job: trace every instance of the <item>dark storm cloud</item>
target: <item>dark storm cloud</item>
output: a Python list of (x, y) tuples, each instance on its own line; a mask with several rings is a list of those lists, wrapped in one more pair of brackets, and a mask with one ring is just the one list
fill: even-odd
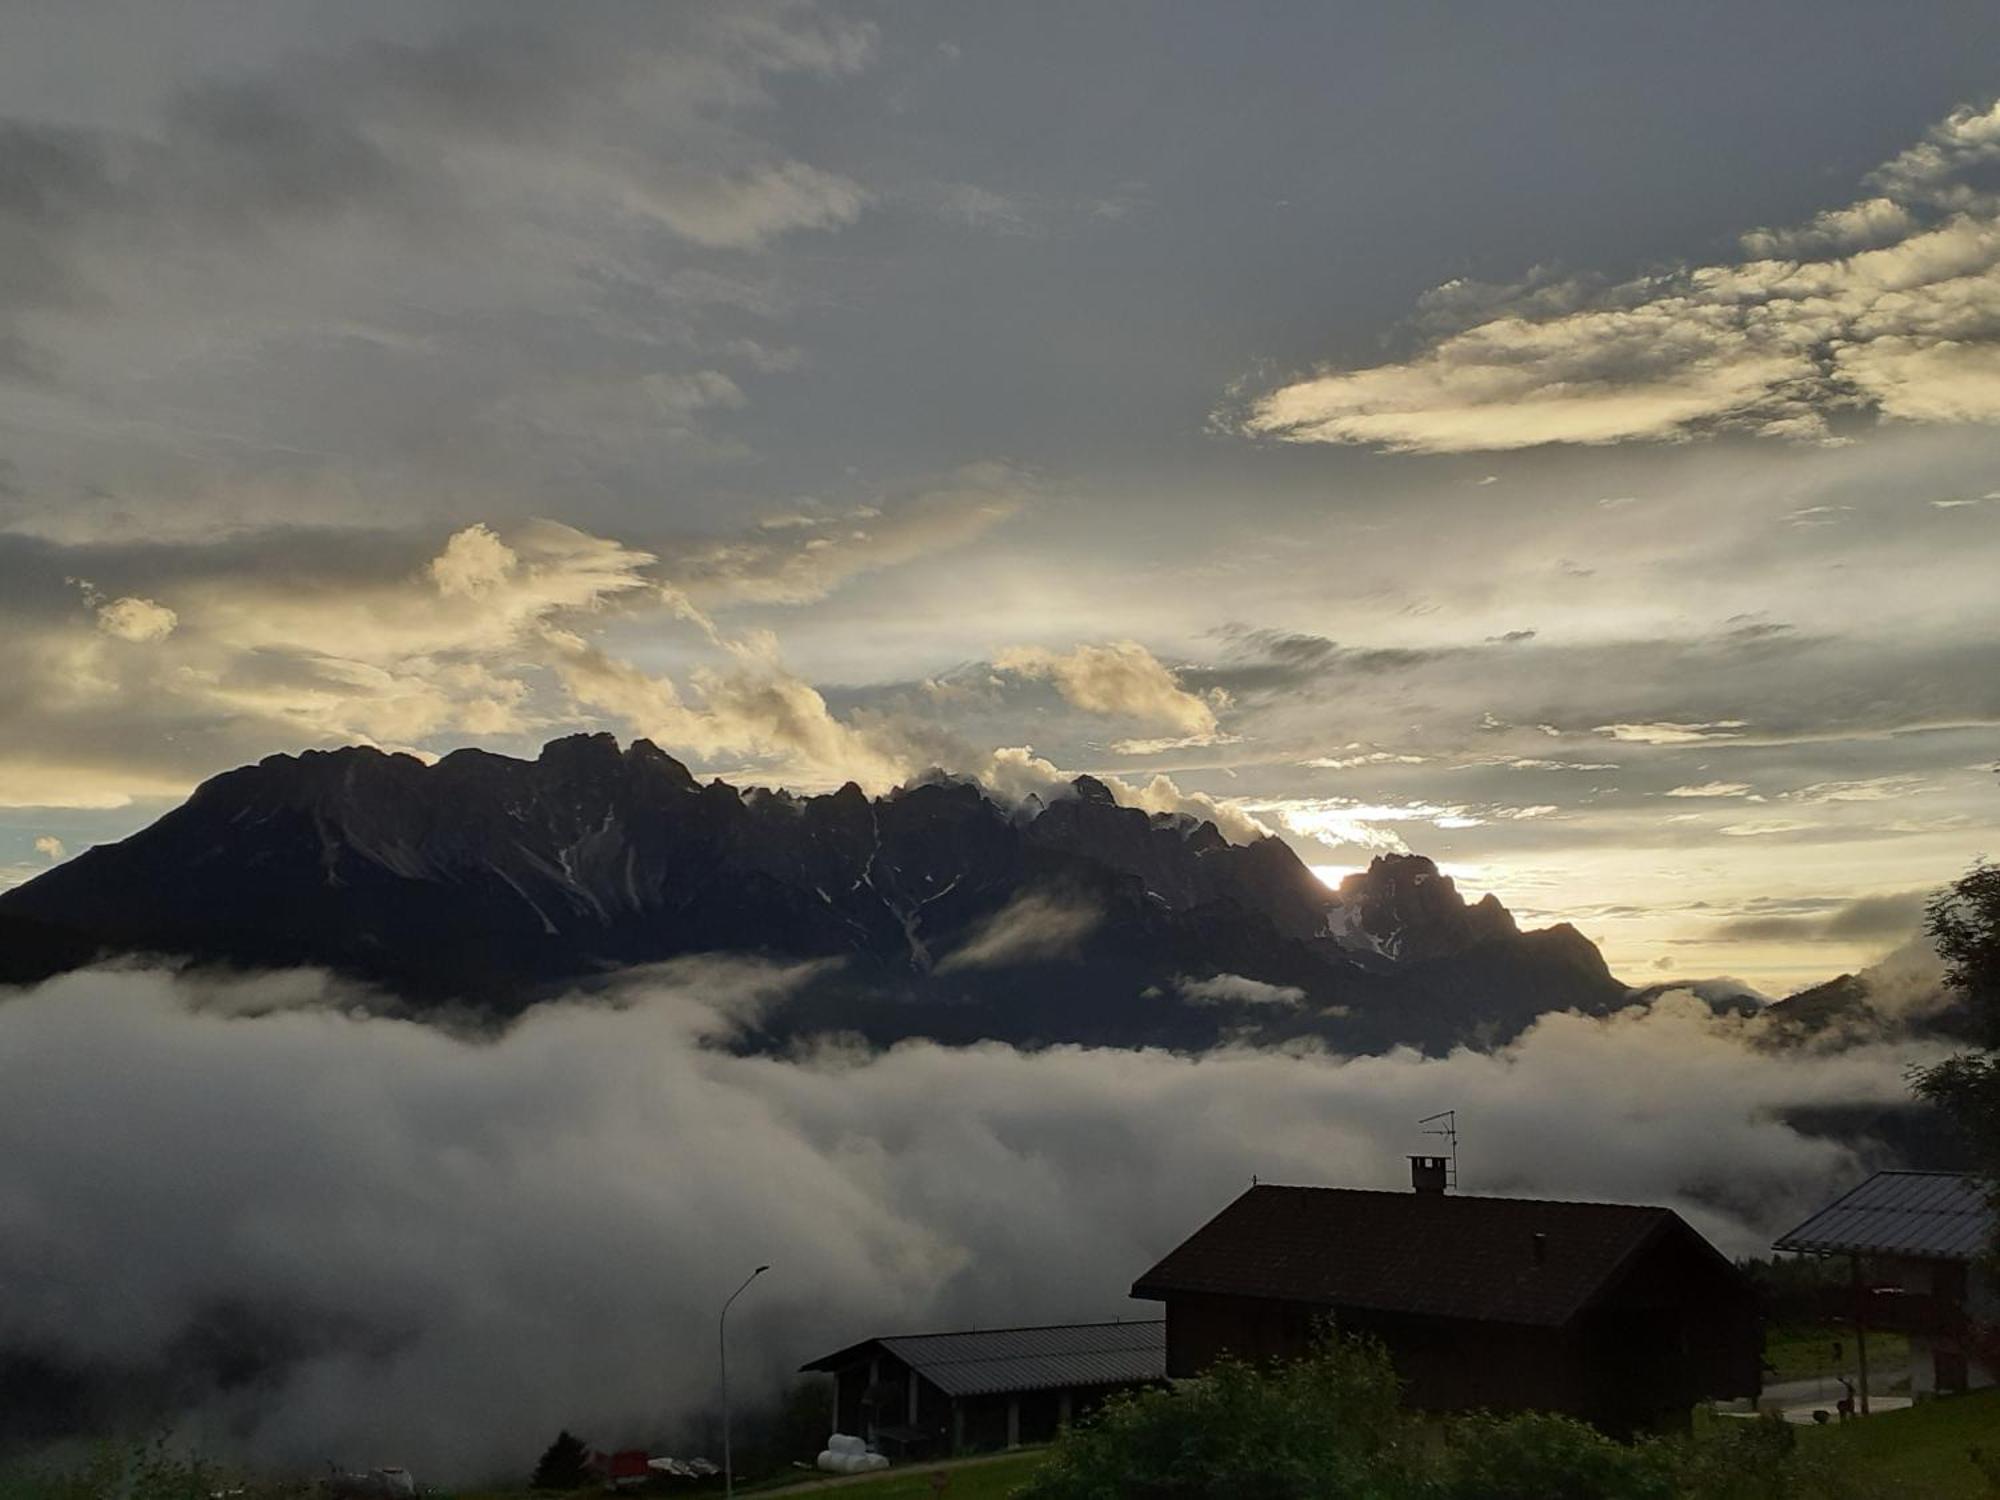
[(1866, 897), (1834, 905), (1825, 913), (1744, 917), (1720, 924), (1707, 934), (1705, 940), (1723, 942), (1832, 940), (1859, 943), (1890, 943), (1904, 938), (1920, 924), (1930, 891), (1915, 891)]
[(1450, 652), (1426, 649), (1347, 646), (1322, 636), (1228, 623), (1210, 633), (1224, 643), (1224, 659), (1215, 665), (1189, 669), (1184, 675), (1192, 687), (1221, 689), (1233, 695), (1252, 695), (1284, 692), (1348, 675), (1378, 676), (1408, 671), (1441, 659)]
[[(748, 339), (724, 304), (781, 300), (768, 275), (730, 267), (788, 233), (844, 227), (869, 200), (862, 185), (746, 128), (771, 109), (770, 86), (783, 76), (844, 76), (869, 61), (873, 28), (794, 6), (646, 7), (563, 15), (527, 6), (413, 40), (387, 37), (294, 48), (253, 68), (216, 71), (169, 88), (150, 128), (0, 119), (0, 369), (62, 404), (23, 420), (15, 446), (45, 530), (76, 479), (78, 433), (97, 429), (91, 457), (117, 504), (67, 505), (66, 525), (168, 531), (205, 511), (332, 512), (357, 475), (429, 495), (484, 478), (490, 491), (521, 486), (523, 450), (550, 468), (574, 467), (562, 447), (592, 444), (607, 471), (636, 471), (673, 449), (692, 462), (737, 462), (746, 450), (705, 425), (744, 400), (730, 371), (770, 370), (769, 340)], [(146, 394), (138, 421), (126, 401), (163, 363), (175, 370), (169, 395)]]

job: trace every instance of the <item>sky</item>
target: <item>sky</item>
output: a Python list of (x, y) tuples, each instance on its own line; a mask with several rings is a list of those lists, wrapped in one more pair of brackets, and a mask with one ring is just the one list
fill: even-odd
[(0, 14), (0, 879), (11, 883), (157, 818), (207, 775), (268, 754), (361, 741), (432, 756), (469, 743), (519, 753), (579, 728), (649, 736), (706, 775), (808, 788), (892, 785), (935, 764), (1013, 796), (1089, 770), (1137, 805), (1202, 809), (1238, 838), (1275, 830), (1330, 878), (1408, 848), (1533, 921), (1573, 920), (1632, 983), (1728, 972), (1772, 994), (1865, 965), (1913, 931), (1922, 897), (1996, 844), (2000, 687), (2000, 14), (1983, 5), (1587, 5), (1335, 7), (899, 4), (13, 3)]

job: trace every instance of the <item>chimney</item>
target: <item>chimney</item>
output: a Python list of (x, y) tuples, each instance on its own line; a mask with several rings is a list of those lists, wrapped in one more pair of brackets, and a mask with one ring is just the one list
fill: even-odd
[(1533, 1264), (1537, 1267), (1545, 1266), (1547, 1261), (1548, 1237), (1545, 1233), (1537, 1232), (1532, 1235), (1531, 1243)]
[(1441, 1195), (1446, 1191), (1448, 1159), (1443, 1157), (1421, 1156), (1410, 1156), (1413, 1188), (1418, 1194)]

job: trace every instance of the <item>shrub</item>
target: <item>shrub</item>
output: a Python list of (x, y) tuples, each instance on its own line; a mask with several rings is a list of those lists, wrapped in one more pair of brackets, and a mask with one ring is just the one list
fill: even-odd
[(1673, 1461), (1678, 1494), (1700, 1500), (1862, 1500), (1876, 1492), (1867, 1483), (1843, 1472), (1832, 1454), (1804, 1449), (1797, 1442), (1797, 1429), (1774, 1416), (1753, 1420), (1720, 1419), (1710, 1431), (1694, 1441), (1680, 1441), (1665, 1450)]
[(1661, 1445), (1624, 1446), (1572, 1417), (1532, 1412), (1503, 1418), (1484, 1416), (1462, 1419), (1451, 1427), (1445, 1493), (1453, 1500), (1676, 1500)]
[(219, 1494), (238, 1500), (288, 1500), (311, 1493), (309, 1484), (256, 1484), (200, 1458), (175, 1452), (164, 1438), (122, 1446), (109, 1442), (98, 1445), (85, 1460), (65, 1470), (36, 1466), (0, 1474), (0, 1500), (211, 1500)]
[(1398, 1405), (1399, 1386), (1385, 1351), (1372, 1342), (1330, 1338), (1312, 1359), (1264, 1367), (1226, 1360), (1203, 1377), (1112, 1401), (1091, 1421), (1065, 1435), (1025, 1489), (1022, 1500), (1228, 1500), (1255, 1495), (1261, 1500), (1400, 1500), (1417, 1495), (1422, 1458), (1415, 1427)]

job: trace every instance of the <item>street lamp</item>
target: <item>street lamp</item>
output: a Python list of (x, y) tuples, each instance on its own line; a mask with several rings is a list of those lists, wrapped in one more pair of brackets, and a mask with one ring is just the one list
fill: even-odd
[(718, 1345), (722, 1411), (723, 1463), (726, 1500), (733, 1500), (733, 1475), (729, 1397), (727, 1371), (726, 1318), (730, 1307), (755, 1279), (770, 1269), (769, 1265), (758, 1265), (723, 1304), (718, 1321)]

